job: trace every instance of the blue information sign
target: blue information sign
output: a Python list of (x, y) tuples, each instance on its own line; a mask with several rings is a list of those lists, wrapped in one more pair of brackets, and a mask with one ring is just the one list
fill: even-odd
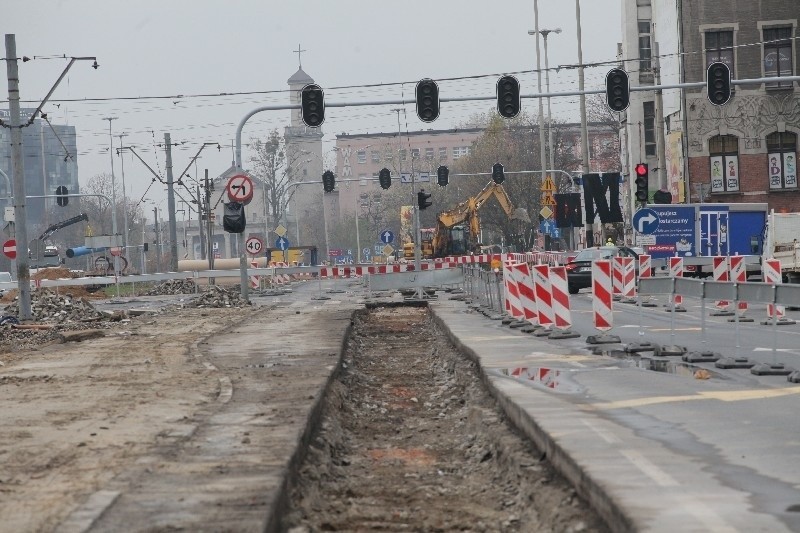
[[(695, 249), (696, 233), (695, 206), (669, 205), (667, 206), (656, 206), (638, 211), (637, 215), (643, 211), (650, 211), (658, 218), (658, 222), (650, 222), (647, 218), (647, 213), (640, 215), (639, 220), (643, 227), (652, 228), (650, 235), (655, 238), (655, 243), (647, 246), (648, 253), (654, 258), (665, 258), (674, 256), (689, 257), (699, 255)], [(634, 227), (638, 232), (637, 218), (633, 217)]]
[(275, 244), (276, 248), (277, 248), (283, 251), (287, 250), (289, 247), (289, 243), (288, 239), (282, 236), (276, 239)]
[(380, 239), (384, 244), (388, 244), (392, 243), (394, 239), (394, 235), (392, 231), (388, 230), (385, 230), (380, 233)]

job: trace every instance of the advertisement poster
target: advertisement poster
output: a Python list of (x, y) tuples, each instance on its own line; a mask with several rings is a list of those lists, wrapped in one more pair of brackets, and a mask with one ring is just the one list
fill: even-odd
[(400, 209), (401, 231), (401, 237), (400, 242), (404, 244), (406, 243), (413, 242), (413, 206), (401, 206)]
[(711, 189), (712, 193), (720, 193), (725, 191), (723, 168), (724, 158), (721, 156), (710, 157), (711, 175)]
[(783, 154), (784, 166), (784, 184), (786, 188), (797, 188), (796, 163), (796, 152), (788, 152)]
[(769, 185), (770, 189), (778, 189), (782, 188), (782, 173), (783, 154), (779, 153), (770, 153), (768, 156), (768, 163)]
[(655, 240), (655, 244), (647, 246), (648, 253), (654, 258), (666, 258), (675, 256), (686, 257), (696, 256), (698, 251), (694, 249), (696, 240), (696, 233), (695, 206), (686, 206), (673, 205), (665, 207), (655, 206), (649, 206), (658, 219), (654, 229), (650, 233)]
[(726, 168), (725, 166), (726, 180), (726, 190), (729, 192), (739, 191), (738, 156), (725, 156), (725, 160)]
[(666, 138), (665, 156), (667, 163), (667, 189), (672, 195), (673, 203), (681, 203), (685, 202), (684, 193), (683, 166), (682, 139), (682, 133), (678, 131), (669, 133)]

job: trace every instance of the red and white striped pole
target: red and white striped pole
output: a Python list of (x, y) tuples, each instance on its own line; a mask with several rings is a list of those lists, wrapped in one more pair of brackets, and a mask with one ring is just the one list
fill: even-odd
[[(729, 274), (729, 265), (727, 256), (712, 256), (713, 272), (713, 281), (726, 282), (730, 281)], [(716, 311), (711, 312), (711, 316), (730, 316), (734, 313), (729, 310), (730, 302), (726, 300), (719, 300), (715, 302)]]
[(544, 327), (550, 329), (554, 323), (554, 318), (552, 306), (551, 284), (549, 274), (549, 265), (535, 265), (532, 272), (533, 276), (537, 306), (539, 317), (539, 324)]
[(592, 263), (592, 283), (593, 305), (593, 321), (595, 329), (605, 333), (613, 328), (613, 292), (612, 271), (611, 262), (608, 260), (597, 260)]
[(552, 333), (548, 338), (555, 339), (575, 338), (581, 336), (577, 333), (571, 331), (572, 322), (571, 318), (570, 301), (568, 289), (568, 282), (566, 268), (563, 266), (550, 267), (549, 277), (551, 284), (552, 307), (553, 309), (555, 326), (558, 331)]
[[(744, 260), (744, 256), (740, 256), (736, 255), (729, 258), (730, 277), (733, 282), (741, 284), (742, 283), (746, 283), (747, 277), (746, 266)], [(748, 303), (744, 301), (739, 301), (737, 306), (738, 318), (739, 321), (752, 322), (754, 319), (745, 317), (748, 307)], [(729, 319), (729, 321), (733, 321), (733, 319)]]

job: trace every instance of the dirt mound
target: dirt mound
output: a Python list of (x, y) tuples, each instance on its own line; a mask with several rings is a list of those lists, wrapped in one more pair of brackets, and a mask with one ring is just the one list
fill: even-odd
[(49, 268), (41, 269), (31, 276), (31, 280), (46, 280), (69, 279), (74, 277), (70, 271), (70, 270), (64, 267), (53, 267)]

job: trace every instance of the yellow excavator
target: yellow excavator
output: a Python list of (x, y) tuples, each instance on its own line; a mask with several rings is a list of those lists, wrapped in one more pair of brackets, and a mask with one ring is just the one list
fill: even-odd
[(490, 197), (495, 197), (503, 210), (510, 219), (530, 223), (530, 217), (524, 208), (514, 208), (504, 188), (500, 185), (491, 180), (477, 195), (466, 200), (450, 210), (438, 214), (437, 221), (437, 226), (433, 235), (432, 245), (434, 257), (441, 257), (479, 253), (480, 249), (480, 222), (478, 211)]

